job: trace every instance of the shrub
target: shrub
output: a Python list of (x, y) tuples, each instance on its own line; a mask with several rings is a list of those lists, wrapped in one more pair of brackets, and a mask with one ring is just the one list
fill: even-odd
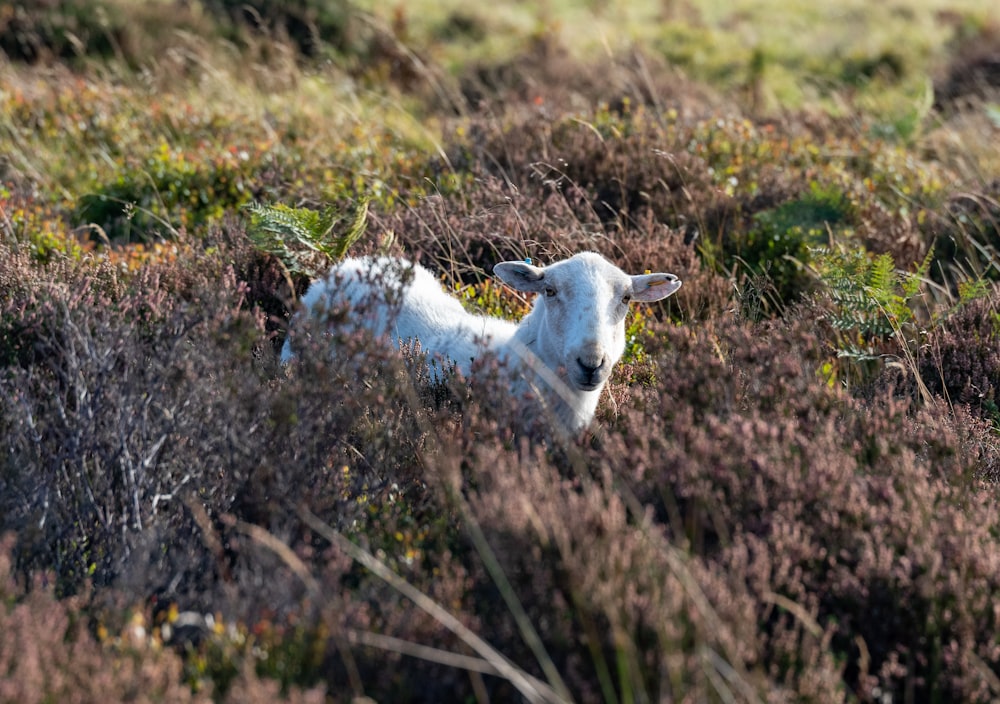
[(32, 62), (77, 59), (81, 54), (109, 58), (120, 52), (128, 28), (106, 2), (93, 3), (76, 0), (60, 0), (46, 3), (14, 3), (8, 7), (0, 21), (0, 49), (10, 60)]
[(218, 154), (206, 163), (197, 156), (188, 156), (181, 150), (173, 149), (164, 141), (144, 162), (131, 164), (113, 183), (103, 185), (81, 198), (73, 219), (98, 225), (114, 241), (148, 241), (157, 237), (175, 236), (179, 229), (200, 228), (209, 223), (220, 220), (223, 214), (251, 201), (252, 193), (249, 183), (266, 162), (266, 154), (254, 153), (234, 147)]
[(995, 427), (1000, 427), (1000, 402), (998, 384), (1000, 369), (1000, 314), (998, 308), (999, 298), (995, 288), (989, 295), (968, 302), (933, 328), (928, 335), (926, 343), (921, 349), (919, 364), (920, 375), (929, 389), (954, 404), (967, 405), (976, 415), (993, 423)]
[(935, 247), (941, 263), (937, 267), (945, 283), (952, 287), (971, 276), (996, 280), (997, 276), (993, 264), (1000, 251), (1000, 209), (997, 198), (1000, 193), (1000, 178), (991, 184), (951, 194), (940, 214), (927, 224), (928, 232), (934, 237)]
[(510, 123), (475, 124), (457, 145), (453, 163), (472, 162), (515, 185), (522, 195), (535, 189), (547, 194), (546, 207), (568, 209), (587, 232), (606, 232), (616, 238), (658, 222), (682, 233), (686, 243), (693, 243), (704, 263), (737, 283), (759, 279), (772, 289), (772, 314), (811, 290), (810, 249), (820, 246), (863, 246), (871, 252), (891, 254), (896, 261), (921, 261), (933, 245), (931, 212), (944, 201), (945, 174), (937, 164), (916, 161), (901, 148), (835, 123), (777, 126), (728, 117), (688, 118), (675, 110), (660, 114), (626, 102), (619, 111), (602, 106), (584, 116), (552, 121), (545, 116), (512, 116)]
[[(73, 593), (89, 578), (99, 585), (116, 585), (138, 598), (160, 591), (165, 598), (201, 603), (234, 573), (228, 557), (205, 549), (201, 537), (227, 511), (278, 530), (287, 523), (286, 510), (308, 496), (317, 500), (312, 510), (326, 517), (339, 504), (339, 522), (362, 517), (369, 503), (388, 491), (390, 470), (397, 486), (408, 486), (413, 445), (419, 445), (421, 434), (403, 412), (404, 400), (386, 390), (393, 382), (392, 364), (380, 365), (359, 339), (343, 336), (344, 366), (335, 372), (317, 353), (314, 365), (303, 364), (295, 382), (276, 384), (277, 361), (262, 317), (245, 299), (260, 284), (240, 282), (227, 258), (248, 274), (273, 277), (274, 271), (220, 239), (218, 249), (197, 261), (149, 263), (131, 276), (114, 267), (67, 263), (10, 280), (1, 316), (5, 366), (0, 383), (5, 455), (0, 477), (3, 499), (3, 529), (16, 529), (22, 537), (16, 552), (21, 569), (53, 568), (60, 592)], [(371, 413), (378, 399), (398, 400), (399, 444), (387, 444), (381, 433), (388, 421)], [(344, 375), (376, 381), (365, 394), (343, 383)], [(190, 500), (203, 504), (212, 520), (202, 526), (188, 507)], [(290, 461), (303, 475), (288, 476), (284, 468)]]
[(756, 213), (752, 218), (753, 224), (747, 234), (745, 246), (738, 251), (738, 256), (752, 271), (763, 272), (772, 280), (780, 301), (790, 302), (799, 298), (812, 287), (812, 279), (808, 271), (812, 250), (832, 241), (843, 241), (850, 233), (850, 228), (844, 225), (851, 219), (851, 205), (843, 193), (834, 188), (825, 188), (813, 181), (807, 194), (796, 200), (787, 201), (774, 208)]
[[(998, 445), (983, 425), (939, 402), (916, 414), (888, 395), (867, 406), (819, 383), (814, 374), (817, 343), (806, 320), (789, 330), (763, 327), (754, 335), (732, 325), (671, 335), (676, 344), (669, 366), (661, 365), (659, 416), (643, 415), (643, 429), (613, 439), (617, 471), (679, 542), (704, 555), (714, 571), (750, 588), (757, 610), (761, 635), (774, 678), (794, 677), (806, 667), (798, 651), (804, 641), (819, 644), (845, 663), (844, 680), (861, 699), (911, 687), (946, 697), (979, 698), (990, 696), (978, 666), (987, 648), (993, 615), (984, 605), (999, 586), (992, 571), (979, 569), (990, 553), (992, 489), (979, 483), (995, 471)], [(942, 556), (928, 545), (953, 544), (959, 530), (967, 548)], [(907, 517), (919, 506), (934, 506), (934, 520), (913, 522)], [(721, 358), (708, 365), (700, 351), (711, 339)], [(964, 601), (966, 587), (978, 596)], [(981, 519), (966, 523), (969, 510)], [(975, 574), (973, 586), (962, 574)], [(649, 424), (664, 425), (650, 433)]]
[[(0, 544), (0, 635), (0, 701), (30, 704), (55, 700), (80, 702), (123, 701), (146, 702), (212, 702), (210, 690), (196, 694), (182, 679), (183, 658), (163, 646), (147, 628), (148, 614), (136, 610), (116, 635), (105, 634), (103, 642), (94, 638), (86, 628), (83, 600), (79, 598), (56, 600), (42, 578), (35, 580), (27, 589), (10, 578), (14, 539), (8, 533)], [(276, 682), (260, 678), (251, 668), (237, 673), (228, 693), (218, 692), (215, 701), (238, 702), (275, 701), (310, 702), (323, 701), (320, 689), (305, 694), (299, 688), (289, 687), (283, 697)]]
[(0, 222), (0, 240), (13, 244), (24, 244), (36, 259), (43, 262), (61, 254), (76, 258), (80, 257), (86, 249), (91, 248), (85, 240), (80, 239), (70, 232), (53, 207), (19, 188), (15, 187), (10, 189), (0, 185), (0, 210), (6, 215)]
[(347, 0), (337, 0), (333, 2), (318, 2), (314, 0), (296, 0), (292, 2), (277, 2), (273, 0), (256, 0), (252, 2), (240, 2), (236, 0), (209, 0), (204, 3), (205, 9), (226, 23), (287, 37), (304, 56), (316, 57), (320, 55), (324, 44), (333, 46), (341, 50), (349, 48), (352, 40), (351, 21), (353, 9)]

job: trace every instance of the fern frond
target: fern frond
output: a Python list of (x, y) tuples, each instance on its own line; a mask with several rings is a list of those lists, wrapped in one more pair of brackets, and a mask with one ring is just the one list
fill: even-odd
[(345, 256), (349, 248), (363, 236), (367, 227), (367, 220), (369, 204), (369, 200), (365, 197), (358, 205), (352, 222), (350, 227), (342, 237), (336, 239), (332, 254), (335, 259), (340, 259)]
[(869, 339), (886, 338), (893, 334), (900, 325), (911, 322), (915, 316), (913, 304), (930, 265), (933, 253), (928, 254), (914, 272), (909, 274), (899, 271), (891, 254), (883, 254), (873, 258), (861, 248), (850, 251), (832, 251), (823, 247), (813, 252), (816, 271), (835, 307), (826, 317), (834, 327), (843, 331), (853, 331)]
[(903, 279), (902, 285), (903, 297), (907, 299), (913, 298), (918, 292), (923, 280), (927, 278), (933, 258), (934, 250), (933, 245), (929, 250), (920, 264), (915, 271), (906, 275)]
[(895, 296), (894, 288), (898, 280), (894, 260), (891, 254), (885, 253), (875, 258), (869, 273), (866, 289), (875, 300), (881, 303), (887, 303)]
[(283, 204), (269, 204), (251, 203), (244, 207), (250, 215), (250, 222), (247, 229), (248, 236), (260, 250), (277, 257), (291, 273), (315, 276), (328, 267), (331, 262), (343, 258), (350, 247), (366, 233), (368, 210), (368, 198), (363, 198), (357, 204), (345, 231), (339, 232), (341, 226), (349, 216), (332, 208), (327, 208), (321, 211), (305, 208), (293, 208)]

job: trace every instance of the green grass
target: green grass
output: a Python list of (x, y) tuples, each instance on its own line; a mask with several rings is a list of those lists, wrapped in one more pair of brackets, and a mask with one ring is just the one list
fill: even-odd
[[(359, 3), (388, 25), (394, 21), (406, 27), (406, 37), (417, 46), (429, 47), (435, 59), (454, 70), (471, 62), (497, 62), (545, 37), (579, 59), (643, 46), (663, 55), (693, 79), (705, 81), (727, 95), (759, 79), (766, 112), (786, 108), (816, 108), (844, 113), (857, 106), (891, 123), (902, 119), (923, 102), (928, 79), (963, 40), (998, 20), (996, 8), (985, 0), (967, 0), (957, 3), (929, 0), (874, 6), (861, 0), (838, 3), (816, 3), (792, 0), (720, 2), (623, 1), (580, 3), (555, 0), (538, 4), (506, 3), (479, 9), (460, 2), (414, 2), (396, 12), (381, 3)], [(459, 28), (476, 28), (462, 34)]]

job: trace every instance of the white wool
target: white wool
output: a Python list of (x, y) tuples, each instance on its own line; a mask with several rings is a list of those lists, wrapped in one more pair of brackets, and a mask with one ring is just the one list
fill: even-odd
[[(378, 336), (385, 336), (402, 345), (417, 340), (429, 358), (453, 364), (466, 376), (470, 375), (473, 360), (490, 351), (503, 362), (514, 395), (532, 392), (566, 432), (574, 433), (591, 424), (600, 394), (625, 348), (625, 317), (630, 301), (653, 301), (665, 298), (680, 288), (681, 282), (671, 274), (660, 273), (629, 276), (598, 254), (585, 252), (543, 268), (524, 262), (504, 262), (494, 266), (494, 273), (513, 289), (537, 294), (532, 310), (519, 324), (492, 317), (470, 314), (426, 268), (400, 259), (380, 258), (350, 258), (335, 265), (326, 277), (313, 283), (302, 300), (306, 316), (319, 317), (343, 310)], [(282, 363), (293, 359), (291, 344), (295, 324), (282, 350)]]

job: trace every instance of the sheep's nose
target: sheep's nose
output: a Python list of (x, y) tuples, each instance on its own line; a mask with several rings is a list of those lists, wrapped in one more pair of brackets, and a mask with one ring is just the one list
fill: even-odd
[(588, 378), (593, 378), (596, 373), (604, 367), (605, 363), (605, 359), (602, 357), (596, 359), (592, 358), (585, 359), (580, 357), (577, 357), (576, 361), (582, 372), (586, 374)]

